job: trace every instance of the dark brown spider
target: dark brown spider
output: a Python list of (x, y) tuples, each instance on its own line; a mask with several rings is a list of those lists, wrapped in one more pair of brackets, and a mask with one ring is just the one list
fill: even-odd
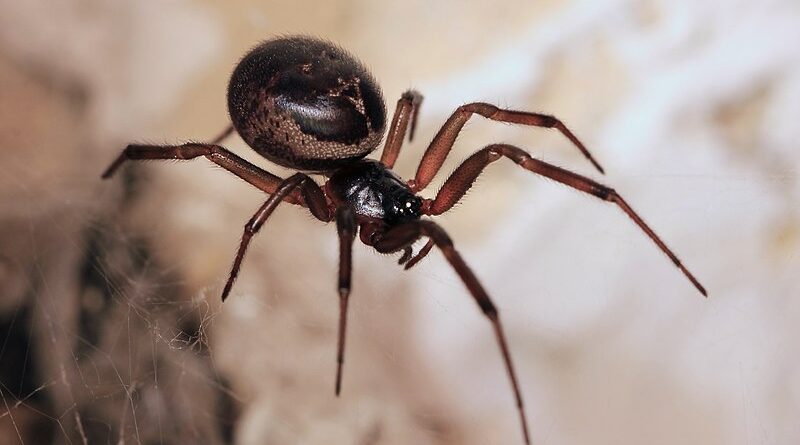
[[(663, 242), (613, 189), (580, 175), (531, 157), (525, 150), (506, 144), (491, 144), (474, 153), (453, 172), (432, 200), (415, 195), (429, 184), (440, 169), (462, 127), (474, 113), (495, 121), (556, 129), (566, 136), (602, 174), (603, 170), (580, 141), (555, 116), (502, 109), (486, 103), (469, 103), (458, 108), (436, 134), (423, 156), (413, 180), (405, 182), (392, 171), (407, 130), (411, 141), (422, 96), (413, 90), (403, 94), (397, 104), (380, 161), (363, 159), (379, 145), (385, 129), (386, 111), (380, 88), (366, 68), (350, 54), (333, 44), (316, 38), (295, 36), (263, 41), (242, 59), (232, 74), (228, 90), (228, 109), (233, 124), (210, 143), (189, 143), (175, 146), (129, 145), (101, 176), (108, 179), (125, 160), (170, 159), (186, 160), (203, 156), (270, 195), (245, 226), (240, 246), (221, 297), (225, 301), (235, 280), (249, 242), (281, 202), (304, 206), (322, 222), (336, 221), (340, 245), (340, 263), (338, 285), (340, 308), (335, 394), (340, 393), (351, 273), (351, 250), (357, 231), (362, 242), (385, 254), (403, 252), (399, 261), (407, 270), (421, 260), (436, 244), (493, 326), (516, 399), (525, 442), (530, 443), (521, 394), (496, 307), (445, 231), (434, 222), (420, 217), (439, 215), (453, 208), (489, 164), (505, 156), (525, 169), (619, 206), (645, 232), (705, 297), (706, 291)], [(285, 180), (261, 169), (218, 145), (235, 130), (254, 151), (279, 165), (328, 177), (322, 188), (305, 173), (296, 173)], [(414, 256), (411, 245), (424, 236), (428, 242)]]

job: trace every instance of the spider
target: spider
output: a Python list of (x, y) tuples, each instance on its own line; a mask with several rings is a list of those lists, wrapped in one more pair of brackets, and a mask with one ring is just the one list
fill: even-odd
[[(405, 182), (392, 170), (406, 135), (412, 141), (422, 96), (413, 89), (402, 94), (389, 127), (380, 161), (364, 158), (381, 143), (386, 127), (386, 109), (379, 85), (362, 63), (343, 49), (327, 41), (305, 36), (287, 36), (264, 41), (244, 56), (230, 78), (227, 99), (231, 125), (209, 143), (192, 142), (179, 145), (128, 145), (101, 177), (109, 179), (125, 160), (177, 159), (184, 160), (205, 157), (270, 196), (246, 224), (234, 262), (221, 296), (224, 301), (231, 291), (249, 243), (280, 203), (286, 202), (307, 208), (314, 217), (326, 223), (335, 220), (340, 244), (338, 281), (339, 311), (335, 395), (340, 395), (344, 357), (348, 302), (351, 289), (352, 246), (357, 235), (364, 244), (383, 254), (401, 254), (398, 262), (408, 270), (426, 256), (434, 246), (439, 248), (493, 327), (516, 402), (525, 444), (530, 442), (522, 396), (497, 308), (474, 273), (462, 258), (447, 233), (437, 223), (421, 217), (444, 214), (460, 200), (487, 166), (504, 157), (529, 171), (614, 204), (623, 210), (684, 274), (704, 297), (706, 291), (676, 256), (615, 190), (588, 178), (532, 157), (525, 150), (508, 144), (491, 144), (475, 152), (452, 173), (432, 200), (416, 195), (428, 186), (442, 166), (464, 124), (475, 114), (495, 121), (557, 129), (603, 174), (603, 169), (584, 146), (561, 121), (550, 115), (499, 108), (487, 103), (470, 103), (456, 108), (427, 147), (413, 179)], [(218, 145), (235, 130), (252, 149), (272, 162), (299, 171), (284, 180), (252, 164)], [(411, 246), (420, 239), (428, 240), (415, 254)], [(326, 182), (321, 187), (308, 174), (322, 175)]]

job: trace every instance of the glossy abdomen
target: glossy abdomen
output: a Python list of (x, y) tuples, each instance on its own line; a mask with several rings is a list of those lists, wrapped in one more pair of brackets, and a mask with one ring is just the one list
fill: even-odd
[(381, 140), (385, 126), (386, 112), (379, 86), (361, 63), (343, 50), (328, 42), (307, 37), (287, 37), (263, 42), (244, 57), (232, 75), (228, 91), (229, 112), (235, 129), (252, 148), (275, 163), (294, 169), (316, 171), (331, 170), (365, 156), (375, 149)]

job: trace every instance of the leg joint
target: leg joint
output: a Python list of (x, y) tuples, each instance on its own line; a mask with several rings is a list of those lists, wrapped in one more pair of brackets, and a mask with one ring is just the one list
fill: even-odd
[(487, 298), (478, 299), (478, 303), (483, 313), (492, 320), (496, 320), (498, 317), (498, 311), (492, 301)]
[(550, 115), (540, 115), (542, 126), (549, 128), (556, 127), (563, 127), (563, 123), (559, 119), (554, 116)]
[(418, 102), (419, 100), (420, 94), (415, 90), (408, 90), (404, 92), (403, 92), (401, 96), (400, 101), (408, 102), (410, 104), (414, 104)]
[(597, 186), (595, 194), (600, 198), (607, 201), (611, 201), (617, 196), (617, 192), (612, 188), (600, 185)]
[(498, 159), (502, 155), (507, 157), (517, 164), (522, 164), (531, 158), (530, 154), (524, 150), (518, 148), (507, 144), (492, 144), (487, 147), (491, 153), (496, 153)]
[(492, 116), (500, 110), (496, 106), (486, 103), (478, 102), (463, 105), (458, 108), (458, 111), (462, 113), (476, 113), (488, 118)]
[(493, 162), (499, 160), (503, 155), (502, 150), (500, 150), (498, 146), (490, 146), (486, 148), (486, 154), (489, 162)]

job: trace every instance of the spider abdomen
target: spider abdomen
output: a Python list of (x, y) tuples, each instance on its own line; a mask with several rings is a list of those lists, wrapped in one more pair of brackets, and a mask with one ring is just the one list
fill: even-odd
[(228, 106), (233, 125), (244, 141), (260, 154), (280, 165), (298, 170), (319, 171), (331, 170), (364, 157), (375, 149), (380, 141), (385, 128), (386, 112), (380, 88), (369, 72), (358, 60), (332, 43), (308, 37), (284, 37), (263, 42), (247, 54), (237, 66), (231, 78), (228, 90)]

